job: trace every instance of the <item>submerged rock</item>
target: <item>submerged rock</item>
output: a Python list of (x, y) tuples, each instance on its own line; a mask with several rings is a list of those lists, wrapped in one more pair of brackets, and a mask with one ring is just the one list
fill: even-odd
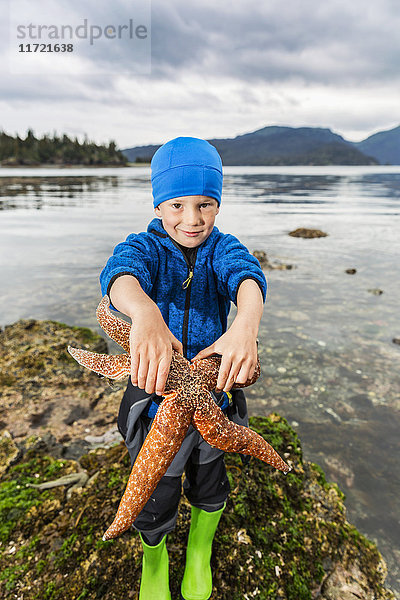
[[(253, 597), (265, 600), (347, 600), (361, 598), (368, 600), (393, 600), (394, 596), (384, 586), (386, 566), (377, 548), (346, 521), (343, 495), (335, 484), (326, 482), (323, 472), (317, 465), (304, 461), (298, 437), (285, 420), (275, 413), (267, 417), (250, 418), (250, 425), (267, 439), (293, 464), (294, 470), (286, 476), (255, 459), (245, 469), (238, 455), (226, 454), (227, 471), (232, 490), (215, 537), (212, 564), (214, 576), (213, 600), (240, 600)], [(132, 529), (115, 540), (103, 542), (100, 537), (112, 520), (129, 476), (130, 462), (123, 443), (107, 448), (96, 449), (74, 461), (54, 458), (44, 443), (20, 444), (24, 451), (17, 464), (10, 466), (0, 479), (0, 516), (3, 526), (0, 532), (0, 596), (5, 600), (20, 597), (25, 599), (48, 598), (58, 600), (138, 598), (142, 553), (139, 535)], [(172, 598), (178, 598), (183, 571), (191, 507), (182, 496), (176, 529), (167, 538), (170, 560), (170, 578)], [(84, 471), (88, 476), (79, 487), (69, 493), (66, 488), (76, 480), (74, 475)], [(52, 479), (65, 484), (41, 490), (36, 486)]]

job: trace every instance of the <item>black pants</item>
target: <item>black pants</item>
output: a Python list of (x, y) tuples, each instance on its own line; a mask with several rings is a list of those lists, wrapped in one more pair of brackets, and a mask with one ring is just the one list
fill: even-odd
[[(181, 495), (181, 477), (173, 477), (163, 476), (146, 505), (133, 523), (134, 528), (141, 532), (145, 542), (151, 545), (157, 545), (165, 535), (174, 529), (178, 513), (178, 507)], [(209, 463), (202, 465), (198, 465), (188, 460), (185, 470), (185, 479), (183, 483), (183, 490), (190, 504), (207, 511), (212, 512), (222, 508), (230, 491), (230, 487), (226, 472), (223, 456)]]
[[(210, 512), (217, 511), (223, 507), (230, 491), (230, 487), (226, 472), (223, 452), (210, 446), (201, 436), (199, 432), (190, 426), (181, 448), (169, 468), (166, 474), (162, 477), (152, 495), (132, 525), (141, 533), (148, 545), (157, 545), (165, 535), (174, 529), (178, 512), (178, 507), (182, 489), (182, 476), (184, 471), (183, 491), (191, 505)], [(125, 440), (133, 464), (153, 421), (146, 415), (148, 406), (153, 399), (158, 402), (162, 399), (154, 394), (150, 396), (144, 391), (133, 385), (130, 379), (121, 403), (118, 419), (118, 427)], [(238, 397), (242, 415), (237, 408), (231, 407), (231, 412), (235, 413), (241, 424), (246, 424), (247, 409), (243, 391), (238, 390), (232, 393)], [(214, 398), (217, 403), (222, 399), (222, 394)]]

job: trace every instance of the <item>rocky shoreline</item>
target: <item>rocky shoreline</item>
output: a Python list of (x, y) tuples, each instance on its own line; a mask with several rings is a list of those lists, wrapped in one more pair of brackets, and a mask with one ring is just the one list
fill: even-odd
[[(129, 457), (114, 425), (124, 385), (111, 387), (93, 373), (83, 369), (67, 354), (66, 345), (72, 344), (100, 352), (107, 352), (106, 341), (88, 329), (73, 327), (52, 321), (23, 320), (6, 327), (0, 333), (1, 455), (0, 486), (0, 596), (5, 599), (79, 600), (101, 598), (108, 600), (138, 597), (141, 563), (140, 538), (132, 531), (111, 542), (102, 542), (101, 535), (113, 518), (129, 474)], [(321, 468), (303, 459), (300, 442), (295, 432), (281, 416), (251, 418), (251, 426), (269, 440), (295, 467), (287, 477), (254, 459), (245, 470), (238, 455), (226, 454), (226, 460), (232, 491), (215, 540), (213, 558), (215, 590), (212, 600), (249, 600), (253, 598), (275, 600), (391, 600), (395, 597), (384, 585), (386, 566), (377, 548), (347, 522), (343, 495), (335, 484), (327, 483)], [(182, 497), (176, 531), (168, 536), (172, 597), (177, 599), (184, 565), (184, 553), (189, 524), (190, 507)], [(53, 488), (40, 485), (56, 481)]]

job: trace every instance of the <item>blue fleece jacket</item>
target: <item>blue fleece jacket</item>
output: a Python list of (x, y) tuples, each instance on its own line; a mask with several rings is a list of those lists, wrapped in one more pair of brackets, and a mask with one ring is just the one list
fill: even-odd
[(190, 360), (201, 350), (210, 345), (227, 330), (227, 319), (231, 301), (236, 305), (238, 288), (242, 281), (249, 278), (254, 279), (259, 285), (265, 303), (267, 288), (267, 282), (258, 261), (238, 239), (230, 234), (224, 234), (215, 226), (207, 239), (197, 247), (191, 265), (177, 243), (168, 235), (163, 227), (161, 219), (154, 218), (148, 226), (147, 231), (136, 234), (130, 234), (125, 241), (116, 246), (100, 275), (102, 295), (109, 294), (112, 284), (116, 278), (124, 274), (131, 274), (138, 280), (143, 290), (158, 306), (167, 325), (176, 338), (182, 342), (184, 355)]

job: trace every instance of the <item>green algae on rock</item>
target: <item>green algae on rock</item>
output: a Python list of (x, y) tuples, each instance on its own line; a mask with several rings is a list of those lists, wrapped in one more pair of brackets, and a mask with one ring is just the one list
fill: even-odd
[[(389, 600), (395, 597), (384, 587), (385, 565), (377, 548), (346, 521), (343, 495), (335, 484), (328, 483), (319, 467), (303, 460), (298, 437), (285, 420), (275, 413), (267, 417), (250, 418), (250, 425), (293, 462), (294, 470), (285, 477), (254, 458), (246, 468), (236, 454), (226, 454), (226, 463), (232, 491), (216, 534), (212, 563), (214, 578), (213, 600), (311, 600), (316, 597), (325, 600)], [(16, 464), (10, 465), (0, 480), (0, 596), (6, 600), (13, 598), (59, 600), (96, 599), (113, 600), (138, 597), (141, 565), (141, 545), (138, 535), (132, 530), (117, 540), (102, 542), (101, 537), (105, 525), (111, 521), (129, 475), (130, 463), (123, 443), (106, 449), (98, 449), (80, 457), (79, 461), (59, 460), (50, 455), (45, 444), (31, 439)], [(190, 507), (182, 497), (176, 529), (167, 538), (170, 560), (170, 578), (173, 598), (178, 598), (189, 525)], [(82, 470), (87, 471), (89, 481), (68, 496), (66, 488), (58, 487), (41, 491), (25, 485), (62, 477)]]

